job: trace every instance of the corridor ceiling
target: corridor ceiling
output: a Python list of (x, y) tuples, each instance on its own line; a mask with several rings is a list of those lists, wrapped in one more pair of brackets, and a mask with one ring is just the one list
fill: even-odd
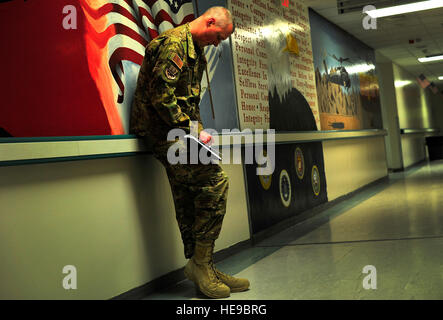
[[(377, 7), (377, 0), (373, 1), (353, 1), (358, 4), (363, 3), (361, 8), (347, 13), (339, 14), (337, 7), (337, 0), (304, 0), (303, 3), (314, 10), (322, 16), (340, 27), (380, 53), (408, 71), (416, 77), (423, 73), (429, 81), (433, 81), (442, 91), (443, 87), (443, 81), (438, 79), (439, 76), (443, 76), (443, 60), (438, 62), (420, 63), (417, 58), (432, 55), (443, 54), (443, 8), (411, 13), (395, 16), (380, 18), (377, 19), (377, 29), (365, 30), (363, 26), (363, 20), (367, 15), (362, 13), (362, 9), (365, 4), (374, 3), (377, 8), (382, 8), (383, 6)], [(386, 3), (386, 0), (378, 0), (383, 2)]]

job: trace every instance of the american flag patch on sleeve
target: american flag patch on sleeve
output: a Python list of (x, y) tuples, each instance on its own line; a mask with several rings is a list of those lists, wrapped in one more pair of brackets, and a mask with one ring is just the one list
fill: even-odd
[(170, 59), (177, 67), (181, 72), (183, 66), (183, 62), (182, 60), (177, 53), (173, 53), (172, 55), (171, 53)]

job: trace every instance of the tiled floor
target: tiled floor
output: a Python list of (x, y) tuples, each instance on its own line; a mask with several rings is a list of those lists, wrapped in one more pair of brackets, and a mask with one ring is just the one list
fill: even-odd
[[(233, 293), (229, 299), (243, 300), (250, 299), (269, 300), (284, 299), (443, 299), (443, 161), (434, 161), (401, 173), (391, 174), (389, 181), (369, 188), (327, 210), (315, 217), (282, 232), (217, 264), (220, 270), (250, 279), (251, 289), (242, 293)], [(146, 299), (205, 299), (201, 294), (197, 294), (192, 283), (186, 279), (173, 287), (146, 297)], [(368, 275), (373, 275), (371, 284), (377, 289), (365, 289), (364, 283), (368, 283)], [(370, 273), (363, 273), (364, 267), (369, 265), (375, 267)]]

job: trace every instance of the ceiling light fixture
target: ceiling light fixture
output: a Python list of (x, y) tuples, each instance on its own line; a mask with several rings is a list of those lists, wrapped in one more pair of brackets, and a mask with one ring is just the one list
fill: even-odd
[(435, 56), (430, 56), (419, 58), (418, 59), (419, 61), (423, 63), (428, 62), (436, 61), (441, 60), (443, 60), (443, 55), (437, 55)]
[(420, 11), (433, 9), (443, 7), (443, 0), (427, 0), (429, 1), (424, 1), (408, 4), (395, 6), (367, 11), (365, 12), (372, 18), (379, 18), (383, 17), (396, 15)]
[(395, 87), (397, 88), (401, 88), (410, 85), (408, 84), (412, 84), (412, 81), (408, 80), (398, 80), (394, 82)]
[(443, 76), (439, 76), (438, 78), (439, 80), (443, 80)]

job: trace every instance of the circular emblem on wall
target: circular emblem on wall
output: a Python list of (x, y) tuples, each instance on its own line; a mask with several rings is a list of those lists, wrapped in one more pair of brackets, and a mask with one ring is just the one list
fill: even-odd
[(305, 166), (303, 153), (301, 149), (297, 147), (295, 151), (295, 162), (296, 172), (299, 179), (303, 179), (304, 176)]
[(282, 202), (285, 207), (289, 207), (289, 206), (291, 202), (291, 187), (290, 178), (286, 170), (282, 170), (280, 174), (279, 183), (279, 187), (281, 199)]
[[(272, 180), (272, 174), (268, 175), (258, 175), (261, 184), (264, 189), (267, 190), (270, 188)], [(262, 155), (261, 153), (257, 162), (258, 164), (259, 162), (258, 167), (261, 168), (265, 168), (269, 162), (270, 161), (271, 161), (267, 154), (266, 150), (263, 150), (263, 151)]]
[(316, 165), (314, 165), (312, 169), (311, 178), (312, 185), (314, 194), (317, 196), (319, 195), (320, 191), (320, 177), (318, 169)]

